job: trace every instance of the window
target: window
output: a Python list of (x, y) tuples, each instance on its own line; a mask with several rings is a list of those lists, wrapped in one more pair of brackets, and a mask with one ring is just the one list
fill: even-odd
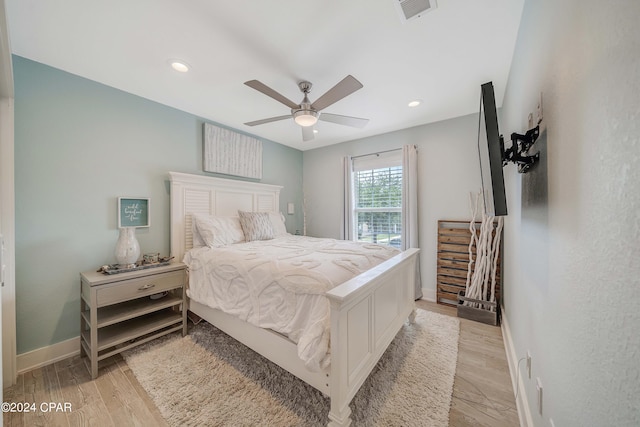
[(353, 222), (355, 226), (354, 239), (360, 241), (387, 244), (400, 248), (402, 231), (402, 170), (400, 152), (394, 152), (383, 155), (376, 155), (353, 159), (353, 181), (354, 197)]

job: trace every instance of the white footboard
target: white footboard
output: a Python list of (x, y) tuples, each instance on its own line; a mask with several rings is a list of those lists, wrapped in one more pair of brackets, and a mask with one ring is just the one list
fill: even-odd
[(347, 426), (351, 424), (349, 403), (361, 386), (406, 320), (415, 309), (414, 296), (414, 286), (419, 249), (409, 249), (391, 259), (335, 288), (326, 294), (331, 301), (331, 376), (330, 391), (331, 405), (329, 426)]

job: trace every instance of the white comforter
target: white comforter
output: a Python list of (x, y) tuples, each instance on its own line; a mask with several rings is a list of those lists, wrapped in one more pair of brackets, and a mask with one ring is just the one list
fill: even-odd
[(285, 335), (297, 344), (299, 357), (304, 361), (308, 369), (319, 370), (329, 365), (330, 309), (328, 299), (324, 296), (325, 292), (399, 253), (397, 249), (391, 247), (357, 242), (296, 236), (288, 236), (266, 241), (258, 241), (229, 245), (218, 248), (201, 247), (193, 249), (185, 255), (184, 261), (189, 267), (189, 282), (188, 297), (208, 306), (234, 315), (259, 327), (268, 328)]

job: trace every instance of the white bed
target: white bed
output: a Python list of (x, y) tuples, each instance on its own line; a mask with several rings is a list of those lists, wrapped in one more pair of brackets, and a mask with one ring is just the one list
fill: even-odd
[[(329, 415), (329, 426), (347, 426), (351, 423), (349, 403), (408, 317), (414, 316), (414, 284), (418, 249), (409, 249), (387, 260), (324, 293), (330, 304), (330, 336), (331, 364), (320, 371), (309, 370), (298, 356), (297, 345), (285, 336), (268, 329), (258, 327), (194, 300), (190, 301), (189, 309), (223, 331), (330, 397), (331, 409)], [(193, 247), (192, 214), (204, 214), (226, 217), (237, 216), (238, 210), (253, 212), (278, 212), (280, 186), (170, 172), (171, 196), (171, 253), (176, 259), (182, 260), (186, 252)]]

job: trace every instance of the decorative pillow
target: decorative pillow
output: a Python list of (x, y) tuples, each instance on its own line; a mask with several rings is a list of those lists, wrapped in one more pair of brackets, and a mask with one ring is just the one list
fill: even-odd
[(242, 242), (245, 240), (244, 234), (237, 217), (221, 217), (196, 214), (193, 218), (200, 236), (205, 245), (211, 247), (217, 247)]
[(272, 225), (274, 237), (279, 237), (284, 236), (288, 234), (286, 228), (284, 215), (280, 212), (275, 213), (275, 212), (268, 213)]
[(193, 245), (191, 245), (195, 248), (206, 246), (206, 244), (201, 237), (197, 227), (197, 222), (195, 218), (195, 215), (192, 215), (191, 228), (193, 239)]
[(238, 211), (240, 222), (244, 235), (246, 241), (265, 240), (273, 239), (274, 237), (273, 227), (268, 213), (264, 212), (250, 212)]

